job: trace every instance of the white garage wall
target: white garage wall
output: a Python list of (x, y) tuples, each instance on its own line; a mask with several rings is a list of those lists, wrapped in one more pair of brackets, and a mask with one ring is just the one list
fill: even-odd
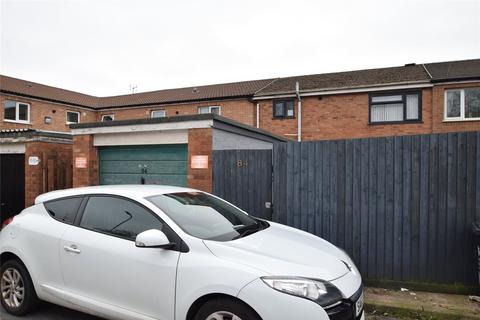
[(140, 132), (120, 133), (94, 134), (94, 146), (108, 146), (131, 145), (142, 145), (165, 144), (183, 144), (188, 143), (188, 130), (171, 130), (167, 131)]
[(25, 153), (25, 144), (0, 144), (0, 154), (21, 154)]
[(213, 140), (213, 150), (228, 150), (251, 149), (262, 150), (269, 149), (273, 149), (273, 143), (264, 141), (229, 132), (217, 129), (213, 129), (213, 134), (212, 132)]

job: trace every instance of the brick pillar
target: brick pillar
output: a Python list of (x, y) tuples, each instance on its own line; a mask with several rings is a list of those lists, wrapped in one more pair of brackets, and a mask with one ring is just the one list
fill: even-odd
[[(207, 192), (212, 192), (212, 163), (213, 165), (212, 156), (212, 129), (208, 128), (204, 128), (200, 129), (188, 129), (188, 186), (197, 189)], [(196, 155), (201, 156), (208, 156), (208, 168), (202, 169), (191, 169), (191, 158)]]
[[(99, 169), (97, 149), (93, 144), (93, 135), (78, 135), (73, 138), (73, 187), (80, 187), (85, 186), (98, 185), (99, 181)], [(86, 161), (85, 166), (81, 165), (83, 161)]]
[[(47, 159), (44, 155), (44, 151), (47, 145), (46, 143), (36, 143), (32, 142), (26, 144), (25, 155), (25, 207), (33, 205), (36, 197), (42, 193), (46, 192), (46, 188), (44, 188), (44, 170), (46, 170), (46, 165), (45, 160)], [(28, 162), (29, 157), (38, 157), (40, 163), (33, 165), (29, 165)]]
[[(27, 142), (25, 152), (25, 207), (33, 205), (36, 197), (43, 193), (61, 188), (65, 188), (70, 186), (70, 179), (66, 177), (62, 179), (58, 176), (60, 172), (59, 165), (65, 166), (65, 171), (71, 171), (66, 167), (71, 165), (72, 145), (68, 143), (38, 142)], [(31, 157), (36, 157), (40, 160), (38, 164), (29, 164), (27, 160)]]

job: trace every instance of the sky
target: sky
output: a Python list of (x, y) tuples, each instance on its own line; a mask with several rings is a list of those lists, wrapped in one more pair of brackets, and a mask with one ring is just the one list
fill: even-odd
[(407, 63), (417, 63), (480, 58), (480, 0), (348, 0), (235, 0), (155, 0), (0, 0), (0, 73), (6, 75), (98, 96), (130, 94), (130, 85), (137, 85), (137, 92), (228, 82), (403, 65)]

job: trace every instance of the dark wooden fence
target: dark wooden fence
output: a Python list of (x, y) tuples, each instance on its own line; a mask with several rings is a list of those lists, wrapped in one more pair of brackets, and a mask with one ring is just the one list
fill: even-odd
[(271, 204), (272, 200), (272, 150), (221, 150), (219, 151), (213, 151), (213, 193), (226, 200), (255, 216), (266, 219), (271, 220), (272, 216)]
[(471, 226), (473, 221), (480, 218), (480, 132), (410, 136), (279, 144), (274, 147), (273, 158), (274, 171), (273, 188), (274, 220), (302, 229), (322, 237), (343, 248), (351, 255), (365, 278), (404, 281), (475, 284), (476, 280), (473, 241)]

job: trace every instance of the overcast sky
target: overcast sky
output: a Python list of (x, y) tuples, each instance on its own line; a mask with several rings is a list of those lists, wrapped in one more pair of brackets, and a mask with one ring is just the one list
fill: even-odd
[(413, 62), (428, 62), (480, 58), (480, 0), (380, 0), (376, 1), (360, 0), (293, 0), (289, 1), (267, 0), (172, 0), (168, 1), (58, 0), (1, 0), (1, 39), (0, 58), (2, 74), (100, 96), (129, 93), (129, 84), (137, 84), (139, 92), (169, 88), (304, 74), (309, 74), (401, 65)]

